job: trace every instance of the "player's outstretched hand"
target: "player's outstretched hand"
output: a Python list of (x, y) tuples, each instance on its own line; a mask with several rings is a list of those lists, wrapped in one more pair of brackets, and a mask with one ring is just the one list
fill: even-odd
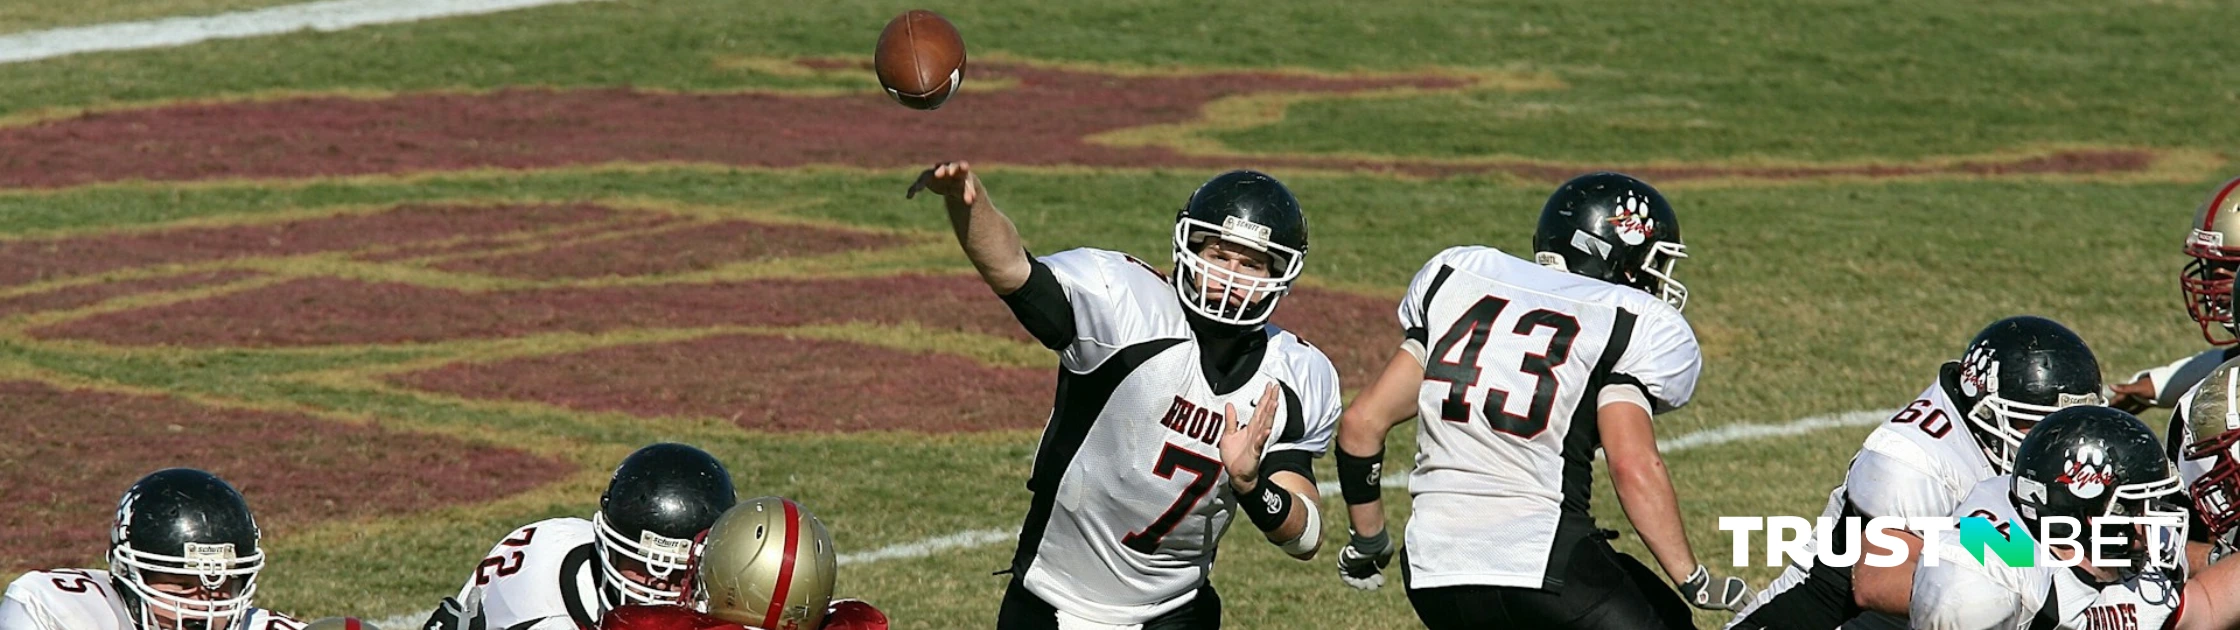
[(958, 161), (940, 163), (922, 173), (906, 192), (906, 198), (913, 198), (921, 190), (929, 191), (947, 198), (953, 198), (965, 204), (976, 203), (980, 194), (978, 182), (968, 162)]
[(2157, 393), (2151, 378), (2143, 376), (2131, 382), (2111, 385), (2105, 395), (2109, 402), (2109, 406), (2134, 414), (2142, 412), (2152, 406)]
[(1233, 403), (1225, 404), (1225, 413), (1218, 444), (1224, 464), (1231, 477), (1232, 487), (1242, 490), (1256, 488), (1261, 454), (1269, 437), (1280, 394), (1278, 387), (1271, 382), (1258, 401), (1249, 421), (1241, 420)]
[(1748, 601), (1750, 589), (1745, 581), (1738, 577), (1714, 578), (1705, 566), (1699, 564), (1686, 580), (1679, 585), (1679, 593), (1690, 605), (1707, 610), (1740, 611)]
[(1363, 590), (1378, 590), (1385, 581), (1382, 571), (1394, 557), (1394, 549), (1390, 541), (1389, 532), (1380, 532), (1374, 536), (1365, 538), (1353, 532), (1350, 543), (1340, 550), (1337, 565), (1341, 581), (1352, 588)]

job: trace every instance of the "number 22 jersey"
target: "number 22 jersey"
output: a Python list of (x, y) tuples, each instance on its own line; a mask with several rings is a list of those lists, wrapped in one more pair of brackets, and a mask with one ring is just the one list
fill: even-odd
[(1397, 312), (1410, 349), (1421, 347), (1426, 370), (1419, 394), (1418, 452), (1410, 483), (1414, 509), (1406, 530), (1411, 588), (1475, 585), (1559, 589), (1570, 550), (1585, 537), (1598, 533), (1588, 510), (1593, 455), (1600, 445), (1596, 401), (1604, 386), (1624, 383), (1638, 387), (1659, 413), (1681, 407), (1691, 399), (1702, 362), (1693, 331), (1675, 308), (1646, 292), (1538, 265), (1488, 247), (1455, 247), (1434, 256), (1416, 275)]

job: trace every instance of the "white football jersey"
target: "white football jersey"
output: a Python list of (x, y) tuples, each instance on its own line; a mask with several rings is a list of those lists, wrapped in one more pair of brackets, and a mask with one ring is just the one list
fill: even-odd
[(1013, 563), (1027, 589), (1059, 610), (1102, 624), (1138, 624), (1190, 602), (1209, 574), (1218, 542), (1238, 510), (1217, 445), (1227, 404), (1248, 418), (1268, 382), (1279, 385), (1282, 397), (1264, 453), (1295, 450), (1318, 456), (1328, 448), (1340, 408), (1336, 370), (1322, 352), (1292, 334), (1269, 325), (1256, 372), (1218, 392), (1202, 370), (1199, 349), (1174, 288), (1150, 266), (1122, 253), (1078, 248), (1041, 258), (1063, 287), (1075, 319), (1076, 338), (1058, 350), (1061, 368), (1056, 402), (1039, 446), (1029, 487), (1035, 492)]
[[(1917, 398), (1869, 434), (1850, 464), (1844, 483), (1833, 492), (1821, 517), (1835, 519), (1852, 516), (1868, 519), (1885, 516), (1908, 517), (1941, 517), (1950, 515), (1976, 483), (1998, 476), (1940, 380), (1931, 383)], [(1747, 619), (1761, 607), (1805, 584), (1816, 563), (1810, 557), (1786, 567), (1782, 575), (1754, 596), (1752, 602), (1737, 615), (1736, 622)], [(1844, 628), (1903, 628), (1904, 619), (1870, 612), (1846, 624)]]
[[(10, 584), (0, 602), (0, 630), (134, 630), (135, 626), (107, 571), (94, 569), (58, 569), (28, 572)], [(258, 608), (251, 608), (227, 630), (299, 630), (304, 624), (288, 616)]]
[[(1982, 563), (1961, 546), (1954, 531), (1939, 535), (1938, 564), (1931, 567), (1925, 560), (1917, 567), (1912, 589), (1910, 621), (1914, 627), (1936, 630), (2032, 630), (2051, 629), (2082, 630), (2167, 628), (2181, 609), (2183, 583), (2160, 571), (2128, 575), (2123, 581), (2103, 585), (2089, 582), (2077, 568), (2048, 566), (2010, 567), (1988, 550)], [(1983, 516), (1997, 523), (2021, 523), (2009, 495), (2010, 476), (1997, 476), (1977, 484), (1950, 517)]]
[(1592, 458), (1601, 444), (1594, 401), (1605, 384), (1630, 383), (1640, 386), (1658, 412), (1679, 408), (1690, 400), (1703, 362), (1693, 332), (1677, 310), (1646, 292), (1552, 269), (1485, 247), (1456, 247), (1434, 256), (1416, 275), (1397, 311), (1408, 340), (1423, 345), (1426, 368), (1419, 396), (1419, 449), (1410, 481), (1414, 510), (1406, 529), (1411, 585), (1419, 589), (1468, 584), (1552, 589), (1561, 585), (1548, 569), (1563, 566), (1572, 544), (1597, 532), (1588, 508)]
[(490, 630), (572, 630), (595, 627), (601, 612), (597, 589), (593, 523), (581, 518), (553, 518), (518, 528), (492, 548), (467, 580), (456, 599), (466, 603), (480, 590), (482, 613)]

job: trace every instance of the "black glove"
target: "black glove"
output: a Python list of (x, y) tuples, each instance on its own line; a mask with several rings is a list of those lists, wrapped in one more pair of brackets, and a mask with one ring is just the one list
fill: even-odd
[(1740, 611), (1748, 601), (1750, 589), (1740, 577), (1729, 577), (1714, 579), (1705, 566), (1699, 564), (1686, 580), (1679, 585), (1679, 594), (1694, 607), (1709, 610)]
[(483, 613), (480, 603), (480, 591), (469, 597), (469, 605), (464, 605), (450, 597), (444, 598), (437, 608), (422, 626), (422, 630), (486, 630), (487, 620)]

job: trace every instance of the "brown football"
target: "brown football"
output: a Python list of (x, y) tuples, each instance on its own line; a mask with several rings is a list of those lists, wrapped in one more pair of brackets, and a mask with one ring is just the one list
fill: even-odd
[(874, 66), (880, 82), (888, 95), (901, 104), (915, 109), (930, 110), (939, 108), (954, 94), (961, 84), (966, 63), (965, 45), (954, 25), (936, 13), (924, 10), (911, 10), (892, 19), (881, 33), (875, 53)]

